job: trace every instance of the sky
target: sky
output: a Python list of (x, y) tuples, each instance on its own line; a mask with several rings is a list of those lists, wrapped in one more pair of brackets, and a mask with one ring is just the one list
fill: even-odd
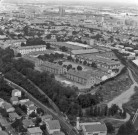
[(124, 3), (128, 4), (126, 3), (138, 4), (138, 0), (2, 0), (5, 1), (11, 1), (9, 2), (13, 1), (17, 1), (20, 2), (18, 1), (23, 2), (23, 1), (26, 2), (32, 1), (43, 2), (54, 2), (52, 3), (60, 1), (58, 2), (65, 2), (63, 3), (67, 2), (71, 2), (71, 1), (76, 3), (76, 2), (80, 3), (79, 2), (83, 3), (82, 2), (86, 3), (89, 2), (89, 3), (92, 2), (98, 2), (96, 3), (100, 2), (104, 2), (109, 3), (107, 2), (112, 3)]
[[(110, 2), (111, 3), (117, 2), (117, 3), (133, 3), (134, 5), (135, 3), (138, 4), (138, 0), (74, 0), (75, 2)], [(71, 0), (59, 0), (59, 1), (71, 1)], [(55, 0), (55, 1), (57, 1)], [(45, 0), (46, 1), (46, 0)], [(54, 1), (54, 0), (53, 1)]]

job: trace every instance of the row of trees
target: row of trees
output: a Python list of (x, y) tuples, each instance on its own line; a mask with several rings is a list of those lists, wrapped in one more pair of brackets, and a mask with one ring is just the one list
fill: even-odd
[(66, 58), (70, 61), (73, 61), (77, 63), (80, 63), (84, 65), (90, 66), (94, 68), (97, 68), (97, 64), (94, 62), (91, 63), (93, 64), (89, 64), (86, 60), (82, 61), (77, 58), (75, 60), (70, 56), (69, 56)]
[(110, 108), (106, 105), (100, 106), (94, 105), (96, 106), (91, 106), (90, 109), (87, 109), (87, 115), (94, 117), (98, 117), (109, 116), (116, 116), (120, 118), (125, 118), (126, 116), (126, 110), (124, 110), (122, 111), (118, 106), (114, 104), (114, 106), (113, 104)]
[(56, 54), (49, 54), (39, 55), (38, 58), (44, 61), (51, 61), (52, 62), (57, 59), (61, 59), (65, 56), (62, 54), (54, 53)]

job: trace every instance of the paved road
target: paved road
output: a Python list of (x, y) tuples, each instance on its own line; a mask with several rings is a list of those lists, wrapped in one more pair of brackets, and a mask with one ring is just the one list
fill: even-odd
[(34, 102), (37, 106), (41, 108), (46, 112), (52, 115), (55, 119), (59, 120), (62, 127), (67, 131), (68, 135), (78, 135), (76, 134), (78, 133), (74, 132), (73, 128), (74, 129), (71, 125), (66, 122), (64, 118), (60, 116), (52, 110), (49, 108), (45, 106), (45, 105), (40, 102), (30, 94), (24, 89), (16, 84), (5, 78), (5, 80), (8, 84), (9, 85), (13, 88), (16, 89), (18, 89), (26, 93), (26, 94), (30, 100)]
[(130, 100), (131, 96), (135, 94), (135, 89), (134, 91), (135, 86), (138, 86), (138, 84), (134, 79), (131, 71), (128, 69), (129, 75), (131, 79), (133, 82), (133, 83), (130, 88), (117, 97), (113, 99), (113, 100), (108, 103), (108, 107), (111, 107), (112, 104), (116, 104), (117, 105), (122, 109), (122, 105), (126, 103)]
[(123, 122), (126, 122), (130, 120), (131, 117), (127, 112), (126, 117), (125, 119), (121, 119), (111, 118), (106, 118), (107, 121), (107, 119), (111, 120)]

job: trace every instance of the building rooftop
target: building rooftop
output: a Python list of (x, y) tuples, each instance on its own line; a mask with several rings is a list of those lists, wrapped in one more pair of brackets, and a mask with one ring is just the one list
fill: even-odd
[(12, 119), (17, 119), (15, 118), (20, 119), (20, 117), (17, 113), (13, 112), (11, 113), (9, 113), (9, 117)]
[(38, 108), (35, 106), (31, 106), (27, 109), (32, 110), (36, 110)]
[(90, 48), (90, 46), (85, 44), (75, 42), (71, 42), (69, 41), (65, 43), (70, 44), (72, 45), (81, 47), (86, 48)]
[(57, 64), (46, 61), (40, 66), (45, 67), (49, 67), (55, 69), (59, 69), (64, 68), (62, 66)]
[(22, 122), (25, 127), (28, 127), (34, 125), (33, 121), (30, 119), (24, 119)]
[(5, 102), (2, 104), (6, 110), (12, 108), (13, 108), (11, 104), (6, 102)]
[(42, 131), (39, 127), (35, 127), (33, 128), (29, 128), (27, 129), (30, 134), (33, 134), (42, 133)]
[(106, 132), (107, 130), (107, 128), (105, 124), (103, 122), (103, 124), (99, 122), (95, 122), (97, 123), (80, 123), (80, 124), (82, 127), (83, 131), (88, 132), (99, 132), (97, 131)]
[[(96, 80), (96, 77), (94, 76), (97, 76), (101, 78), (106, 74), (101, 71), (97, 70), (80, 71), (78, 71), (70, 69), (67, 73), (68, 73), (75, 76), (82, 78), (87, 80), (88, 79), (91, 77), (95, 77)], [(100, 81), (99, 78), (98, 80)]]
[(0, 135), (7, 135), (9, 134), (4, 131), (0, 131)]
[(25, 102), (26, 107), (27, 106), (33, 105), (35, 104), (31, 101), (26, 101), (28, 102)]
[(52, 121), (48, 121), (47, 123), (49, 126), (49, 128), (50, 130), (59, 129), (61, 128), (60, 124), (58, 120), (50, 120)]
[(18, 47), (19, 50), (24, 49), (33, 49), (43, 47), (47, 48), (46, 47), (46, 45), (34, 45), (30, 46), (22, 46)]
[(54, 43), (50, 43), (56, 46), (60, 47), (64, 46), (72, 50), (75, 50), (81, 49), (85, 48), (81, 46), (77, 46), (70, 44), (69, 44), (65, 42), (52, 42)]
[(9, 100), (14, 101), (18, 101), (18, 97), (11, 97), (11, 99)]
[(17, 89), (13, 89), (15, 90), (12, 90), (12, 94), (16, 93), (17, 92), (21, 92), (21, 91)]
[(95, 53), (99, 52), (98, 49), (85, 49), (87, 50), (81, 49), (83, 50), (74, 50), (70, 51), (73, 52), (71, 53), (75, 55), (84, 54), (88, 54)]
[(43, 121), (46, 119), (53, 119), (52, 115), (45, 115), (41, 117)]

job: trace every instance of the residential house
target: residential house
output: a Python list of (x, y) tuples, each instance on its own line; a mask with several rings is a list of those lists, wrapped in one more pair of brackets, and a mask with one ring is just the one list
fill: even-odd
[(35, 105), (34, 104), (32, 101), (26, 101), (28, 102), (24, 102), (26, 103), (24, 104), (27, 108)]
[(41, 118), (44, 123), (47, 123), (45, 122), (49, 121), (53, 119), (52, 115), (43, 115)]
[(4, 102), (4, 101), (1, 97), (0, 100), (0, 107), (2, 107), (2, 105)]
[(10, 124), (8, 122), (6, 119), (6, 118), (0, 116), (0, 125), (4, 127), (5, 127)]
[(65, 133), (64, 133), (60, 131), (61, 132), (55, 132), (51, 135), (65, 135)]
[(8, 135), (8, 133), (4, 131), (0, 131), (0, 135)]
[(33, 112), (37, 113), (37, 107), (35, 106), (29, 106), (31, 107), (27, 107), (27, 115), (29, 115)]
[(21, 97), (21, 91), (19, 90), (16, 89), (12, 90), (12, 97)]
[(43, 132), (42, 131), (39, 127), (32, 127), (34, 128), (29, 128), (27, 129), (28, 133), (28, 135), (42, 135)]
[(2, 104), (2, 106), (6, 111), (7, 112), (14, 112), (15, 108), (9, 103), (5, 102)]
[(19, 100), (19, 104), (23, 105), (30, 100), (28, 99), (21, 99), (23, 100)]
[(12, 105), (17, 105), (19, 101), (18, 102), (18, 97), (11, 97), (10, 102), (11, 100)]
[(52, 121), (47, 121), (46, 123), (46, 127), (49, 134), (53, 134), (55, 132), (60, 132), (61, 127), (59, 121), (57, 120), (50, 120)]
[(94, 39), (92, 39), (88, 37), (82, 37), (81, 40), (83, 43), (87, 43), (89, 45), (94, 45)]
[(16, 112), (12, 112), (10, 113), (9, 114), (9, 120), (12, 122), (16, 120), (16, 119), (20, 119), (21, 118)]
[(35, 126), (34, 122), (30, 119), (25, 119), (21, 122), (23, 123), (23, 127), (26, 128), (30, 128)]
[(84, 135), (107, 135), (107, 128), (105, 124), (103, 123), (97, 122), (93, 122), (91, 123), (80, 123), (80, 126)]

